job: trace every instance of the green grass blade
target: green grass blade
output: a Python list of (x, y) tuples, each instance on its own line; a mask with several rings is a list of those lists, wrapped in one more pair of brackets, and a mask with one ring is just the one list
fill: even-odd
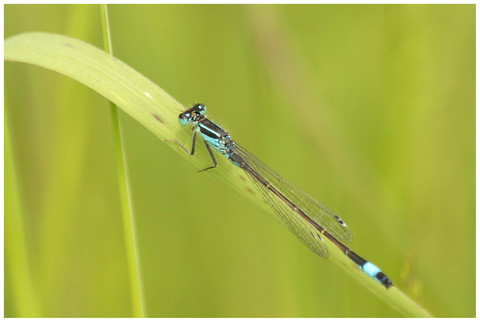
[[(138, 240), (136, 232), (134, 215), (132, 205), (131, 190), (128, 178), (128, 170), (126, 162), (125, 150), (123, 144), (121, 126), (118, 114), (117, 107), (110, 101), (111, 109), (112, 122), (114, 133), (114, 137), (116, 148), (117, 170), (117, 174), (119, 186), (124, 234), (129, 275), (130, 290), (132, 299), (132, 311), (134, 317), (145, 317), (145, 307), (143, 287), (143, 283), (138, 245)], [(109, 25), (107, 4), (100, 4), (101, 18), (105, 52), (113, 56), (113, 51)]]
[[(5, 60), (29, 63), (53, 70), (72, 78), (100, 93), (162, 140), (177, 139), (183, 142), (191, 142), (191, 132), (178, 125), (177, 118), (179, 112), (184, 108), (163, 90), (133, 69), (102, 51), (84, 42), (64, 36), (42, 33), (28, 33), (11, 37), (5, 41)], [(403, 315), (421, 317), (430, 316), (427, 312), (395, 287), (388, 290), (368, 277), (358, 268), (339, 250), (335, 247), (330, 247), (330, 261), (336, 263), (356, 279), (389, 305), (399, 310)], [(243, 171), (224, 159), (220, 167), (214, 171), (207, 172), (216, 177), (273, 215), (273, 210), (266, 206), (261, 197), (255, 190)], [(167, 143), (173, 148), (195, 165), (198, 170), (210, 161), (207, 155), (191, 157), (175, 144)]]
[(5, 197), (5, 209), (4, 225), (9, 228), (5, 230), (5, 258), (5, 276), (10, 276), (10, 278), (4, 278), (10, 282), (10, 287), (12, 290), (12, 301), (15, 305), (14, 309), (15, 313), (14, 317), (42, 317), (37, 295), (33, 283), (27, 245), (25, 226), (23, 218), (22, 204), (20, 200), (17, 172), (15, 168), (15, 159), (7, 121), (6, 121), (5, 132), (5, 183), (5, 191), (10, 192)]

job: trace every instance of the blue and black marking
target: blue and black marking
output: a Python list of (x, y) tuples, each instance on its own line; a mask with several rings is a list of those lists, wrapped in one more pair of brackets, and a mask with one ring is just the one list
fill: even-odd
[[(345, 228), (345, 235), (342, 236), (337, 230), (335, 237), (315, 219), (307, 214), (308, 208), (304, 211), (301, 204), (296, 204), (285, 195), (289, 193), (293, 195), (285, 189), (292, 189), (293, 185), (288, 188), (283, 189), (283, 192), (270, 182), (258, 171), (259, 163), (255, 166), (246, 160), (245, 157), (255, 160), (253, 156), (251, 156), (244, 150), (239, 150), (227, 131), (212, 121), (208, 120), (205, 115), (207, 110), (205, 105), (201, 104), (195, 104), (194, 106), (179, 115), (179, 121), (181, 125), (185, 126), (191, 123), (194, 125), (194, 131), (191, 151), (188, 151), (179, 141), (175, 141), (179, 144), (188, 152), (193, 156), (195, 149), (196, 133), (198, 132), (203, 138), (208, 151), (213, 162), (213, 166), (208, 167), (199, 171), (208, 170), (217, 166), (217, 162), (210, 148), (210, 146), (224, 155), (237, 166), (244, 170), (262, 187), (272, 193), (291, 209), (299, 215), (314, 228), (315, 234), (310, 230), (310, 236), (324, 244), (321, 234), (332, 242), (349, 258), (361, 269), (369, 276), (388, 289), (395, 284), (374, 264), (364, 259), (342, 243), (338, 238), (342, 238), (347, 241), (351, 240), (351, 235), (344, 222), (340, 217), (332, 213), (329, 213), (338, 227), (340, 226)], [(282, 208), (278, 206), (263, 194), (262, 195), (277, 213), (282, 213)], [(304, 194), (302, 201), (311, 198), (298, 188), (297, 194)], [(275, 174), (271, 178), (281, 178), (279, 175)], [(325, 257), (326, 253), (316, 252)], [(325, 211), (326, 207), (323, 206), (319, 208)], [(265, 172), (275, 173), (269, 169)], [(316, 234), (321, 238), (315, 238)]]

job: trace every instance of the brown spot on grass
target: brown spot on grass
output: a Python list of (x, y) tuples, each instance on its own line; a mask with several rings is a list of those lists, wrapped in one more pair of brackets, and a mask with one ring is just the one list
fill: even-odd
[(152, 113), (151, 114), (155, 119), (163, 124), (165, 124), (164, 120), (157, 114), (153, 113)]

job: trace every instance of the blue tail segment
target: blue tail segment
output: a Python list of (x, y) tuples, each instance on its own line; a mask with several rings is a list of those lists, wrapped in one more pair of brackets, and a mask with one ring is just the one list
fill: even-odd
[(395, 284), (374, 264), (368, 261), (367, 261), (357, 254), (349, 249), (344, 253), (356, 264), (369, 276), (381, 284), (387, 289)]
[(361, 268), (366, 274), (373, 278), (378, 282), (385, 286), (387, 288), (388, 288), (393, 285), (392, 281), (375, 265), (372, 263), (367, 261)]
[(370, 262), (366, 262), (363, 266), (362, 269), (365, 273), (373, 278), (375, 278), (378, 273), (382, 271), (377, 267), (377, 266)]

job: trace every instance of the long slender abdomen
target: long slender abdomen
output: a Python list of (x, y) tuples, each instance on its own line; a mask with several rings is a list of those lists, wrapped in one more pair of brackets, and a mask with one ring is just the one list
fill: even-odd
[(243, 169), (248, 172), (259, 182), (289, 206), (290, 208), (301, 216), (313, 226), (322, 234), (332, 242), (349, 258), (361, 269), (369, 276), (371, 277), (388, 289), (393, 283), (377, 266), (361, 257), (334, 237), (320, 225), (309, 216), (300, 208), (292, 202), (272, 185), (239, 156), (235, 154), (230, 155), (230, 160)]

